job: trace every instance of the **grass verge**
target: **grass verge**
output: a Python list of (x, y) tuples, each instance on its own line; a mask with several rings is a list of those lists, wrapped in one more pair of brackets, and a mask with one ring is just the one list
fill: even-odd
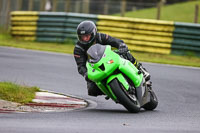
[(32, 101), (32, 98), (33, 100), (35, 96), (35, 92), (36, 92), (40, 90), (38, 87), (34, 87), (22, 86), (14, 83), (8, 82), (0, 82), (0, 99), (1, 99), (5, 100), (19, 103), (24, 104), (28, 103)]
[(20, 48), (36, 50), (45, 51), (56, 52), (61, 53), (65, 53), (72, 54), (73, 52), (74, 45), (72, 44), (66, 44), (62, 43), (64, 44), (58, 43), (44, 43), (44, 42), (42, 43), (30, 41), (26, 41), (13, 38), (8, 34), (0, 34), (0, 46), (6, 46)]
[[(161, 20), (173, 21), (182, 22), (190, 22), (190, 23), (194, 22), (195, 5), (198, 4), (199, 4), (200, 1), (198, 0), (196, 1), (183, 2), (170, 5), (166, 5), (161, 8)], [(125, 17), (143, 18), (148, 19), (156, 19), (157, 12), (157, 8), (147, 8), (149, 9), (145, 9), (133, 11), (127, 12), (125, 13)], [(120, 14), (113, 14), (116, 16), (120, 16)], [(197, 22), (200, 23), (200, 20)], [(199, 13), (200, 15), (200, 10)]]
[(200, 67), (200, 58), (198, 57), (190, 56), (186, 56), (170, 55), (156, 54), (148, 53), (144, 53), (132, 52), (132, 56), (133, 54), (135, 58), (136, 57), (137, 60), (145, 62), (150, 62), (154, 63), (167, 64), (176, 65), (185, 66)]
[[(0, 34), (0, 46), (5, 46), (21, 48), (37, 50), (46, 51), (57, 52), (62, 53), (73, 54), (74, 44), (68, 44), (50, 43), (44, 43), (28, 41), (18, 40), (13, 38), (8, 34)], [(149, 53), (135, 52), (131, 51), (134, 56), (138, 61), (147, 62), (159, 63), (166, 64), (181, 65), (185, 66), (189, 66), (200, 67), (200, 59), (199, 57), (189, 56), (168, 55), (159, 54)]]

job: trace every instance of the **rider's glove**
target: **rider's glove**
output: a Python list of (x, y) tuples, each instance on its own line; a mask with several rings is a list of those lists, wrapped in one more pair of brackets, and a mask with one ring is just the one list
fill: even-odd
[(85, 80), (88, 81), (89, 81), (88, 74), (86, 72), (84, 75)]
[(119, 49), (119, 53), (127, 53), (128, 52), (128, 48), (126, 44), (125, 43), (121, 43), (123, 44), (120, 44)]

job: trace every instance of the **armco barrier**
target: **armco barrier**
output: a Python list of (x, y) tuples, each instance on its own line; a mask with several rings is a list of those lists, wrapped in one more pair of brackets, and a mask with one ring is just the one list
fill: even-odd
[(95, 15), (80, 14), (74, 13), (53, 12), (26, 12), (16, 11), (11, 13), (12, 17), (11, 18), (11, 22), (12, 26), (11, 29), (11, 33), (14, 37), (21, 38), (27, 40), (43, 41), (50, 42), (64, 42), (68, 40), (66, 39), (75, 40), (76, 38), (76, 28), (79, 23), (84, 20), (87, 19), (94, 21), (94, 22), (97, 21), (97, 16)]
[(185, 23), (175, 22), (175, 30), (173, 32), (172, 52), (170, 53), (175, 54), (179, 54), (186, 55), (184, 54), (191, 55), (195, 55), (200, 56), (200, 24)]
[(106, 33), (110, 35), (124, 40), (130, 50), (156, 53), (167, 54), (189, 54), (196, 55), (200, 56), (200, 24), (182, 23), (175, 22), (171, 21), (162, 21), (145, 19), (141, 19), (120, 17), (109, 16), (103, 15), (94, 15), (73, 13), (55, 12), (28, 12), (16, 11), (11, 13), (11, 22), (12, 26), (11, 28), (11, 32), (14, 37), (21, 38), (27, 40), (43, 41), (54, 42), (64, 42), (69, 40), (76, 41), (76, 30), (77, 26), (81, 21), (86, 20), (91, 20), (95, 22), (97, 26), (98, 31), (101, 32)]
[(36, 40), (37, 23), (37, 22), (39, 18), (38, 14), (40, 13), (37, 12), (14, 12), (10, 15), (12, 15), (11, 20), (12, 25), (11, 29), (11, 33), (14, 37), (21, 38), (25, 40)]
[(174, 29), (173, 22), (160, 21), (150, 20), (141, 19), (125, 18), (120, 17), (102, 16), (98, 16), (99, 20), (97, 22), (98, 31), (106, 33), (114, 37), (116, 37), (124, 40), (126, 44), (130, 45), (129, 46), (129, 49), (140, 51), (151, 52), (157, 53), (170, 54), (171, 50), (171, 44), (173, 39), (172, 34), (172, 33)]

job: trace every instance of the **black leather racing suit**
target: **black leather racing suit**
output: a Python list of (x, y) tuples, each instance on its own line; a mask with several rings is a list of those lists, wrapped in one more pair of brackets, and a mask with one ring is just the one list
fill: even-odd
[[(78, 41), (75, 46), (74, 51), (74, 56), (78, 69), (79, 74), (82, 74), (80, 75), (85, 76), (87, 73), (86, 63), (87, 59), (87, 51), (89, 48), (89, 47), (83, 44), (82, 44)], [(112, 47), (119, 48), (119, 46), (123, 43), (125, 43), (122, 40), (114, 38), (106, 34), (101, 33), (97, 33), (94, 44), (95, 43), (98, 43), (104, 45), (111, 45)], [(95, 83), (89, 80), (87, 80), (88, 95), (95, 96), (103, 94), (98, 88)], [(134, 64), (136, 63), (136, 61), (134, 57), (129, 53), (128, 55), (128, 59)]]

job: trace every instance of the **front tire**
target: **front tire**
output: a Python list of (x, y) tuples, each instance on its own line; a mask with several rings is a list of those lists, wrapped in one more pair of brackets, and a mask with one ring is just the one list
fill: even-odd
[(110, 84), (109, 84), (113, 92), (117, 98), (118, 102), (122, 104), (129, 112), (134, 113), (138, 113), (140, 110), (140, 106), (139, 102), (135, 96), (128, 93), (123, 86), (124, 85), (121, 85), (117, 79), (115, 79), (111, 81)]

